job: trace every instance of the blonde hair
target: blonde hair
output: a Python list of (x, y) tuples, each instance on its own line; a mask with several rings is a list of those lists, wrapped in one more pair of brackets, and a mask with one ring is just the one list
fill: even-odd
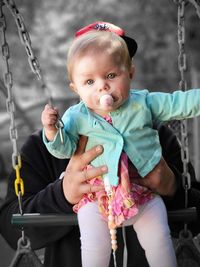
[(121, 37), (116, 34), (112, 32), (98, 31), (92, 31), (82, 35), (73, 40), (71, 47), (69, 49), (67, 59), (67, 65), (68, 77), (71, 82), (72, 80), (72, 75), (73, 67), (75, 63), (75, 59), (79, 58), (83, 56), (89, 52), (99, 52), (106, 53), (114, 58), (116, 63), (129, 70), (132, 64), (131, 60), (126, 43)]

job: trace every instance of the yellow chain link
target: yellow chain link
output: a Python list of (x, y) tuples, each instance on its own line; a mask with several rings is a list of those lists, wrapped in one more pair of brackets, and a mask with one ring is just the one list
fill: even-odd
[(18, 197), (19, 193), (20, 191), (22, 196), (24, 195), (24, 184), (23, 180), (20, 176), (20, 171), (22, 164), (21, 160), (21, 156), (19, 154), (18, 159), (18, 165), (17, 163), (14, 167), (16, 173), (16, 177), (14, 185), (15, 187), (15, 192)]

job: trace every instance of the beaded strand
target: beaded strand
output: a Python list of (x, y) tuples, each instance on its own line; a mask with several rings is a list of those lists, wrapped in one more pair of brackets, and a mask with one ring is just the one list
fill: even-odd
[(104, 183), (106, 194), (107, 192), (108, 200), (108, 226), (111, 238), (111, 245), (113, 253), (114, 265), (116, 267), (117, 267), (116, 256), (115, 251), (116, 253), (117, 247), (117, 232), (116, 227), (114, 222), (114, 218), (112, 212), (112, 203), (113, 193), (112, 188), (109, 182), (109, 178), (106, 176), (104, 179)]

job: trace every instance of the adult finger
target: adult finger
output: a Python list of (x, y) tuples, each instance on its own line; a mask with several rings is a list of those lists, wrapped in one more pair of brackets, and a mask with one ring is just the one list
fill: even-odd
[(95, 177), (101, 176), (106, 173), (107, 173), (108, 169), (106, 165), (98, 167), (93, 167), (88, 169), (84, 169), (82, 172), (81, 181), (79, 182), (85, 183), (83, 182), (87, 182)]
[(104, 189), (104, 186), (102, 185), (93, 185), (89, 183), (85, 184), (83, 184), (80, 189), (81, 193), (84, 194), (92, 193), (97, 192)]
[(80, 161), (83, 168), (91, 163), (91, 161), (92, 161), (101, 154), (102, 154), (103, 150), (103, 147), (101, 145), (97, 145), (99, 146), (96, 146), (83, 153), (81, 156)]
[(83, 171), (84, 168), (91, 163), (92, 159), (93, 160), (100, 155), (103, 151), (103, 147), (99, 145), (97, 146), (92, 148), (82, 154), (81, 155), (83, 148), (84, 147), (79, 148), (78, 152), (79, 153), (72, 156), (68, 165), (68, 168), (76, 169), (76, 171)]

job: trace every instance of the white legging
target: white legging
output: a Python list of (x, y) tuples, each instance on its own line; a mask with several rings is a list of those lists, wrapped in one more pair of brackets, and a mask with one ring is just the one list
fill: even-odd
[[(155, 196), (152, 200), (145, 204), (140, 206), (138, 214), (124, 223), (125, 226), (129, 225), (133, 225), (138, 237), (139, 242), (145, 251), (146, 257), (150, 267), (175, 267), (177, 266), (175, 254), (168, 225), (166, 209), (162, 200), (159, 196)], [(97, 202), (92, 202), (81, 207), (78, 213), (78, 220), (80, 229), (81, 237), (82, 267), (106, 267), (109, 265), (111, 249), (111, 244), (109, 231), (107, 222), (104, 220), (99, 212)]]

